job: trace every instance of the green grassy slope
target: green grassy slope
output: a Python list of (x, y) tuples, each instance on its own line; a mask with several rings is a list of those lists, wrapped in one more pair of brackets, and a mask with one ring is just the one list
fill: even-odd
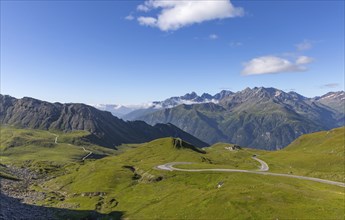
[[(50, 160), (68, 165), (59, 168), (67, 172), (60, 171), (65, 174), (30, 187), (33, 190), (46, 192), (47, 197), (38, 204), (47, 206), (77, 210), (94, 210), (105, 214), (117, 211), (124, 213), (124, 219), (343, 219), (345, 197), (344, 188), (305, 180), (301, 180), (284, 177), (267, 176), (245, 173), (228, 173), (214, 172), (194, 173), (156, 170), (155, 166), (171, 162), (191, 162), (195, 164), (181, 166), (199, 168), (230, 168), (256, 170), (259, 164), (250, 157), (255, 154), (269, 164), (272, 172), (282, 173), (290, 172), (290, 165), (294, 165), (293, 174), (313, 176), (338, 180), (344, 159), (339, 159), (344, 152), (344, 128), (303, 136), (292, 144), (285, 150), (272, 152), (249, 149), (231, 150), (225, 149), (234, 145), (220, 143), (200, 150), (176, 139), (170, 138), (158, 139), (149, 143), (129, 145), (121, 147), (121, 153), (114, 156), (109, 156), (96, 160), (87, 160), (83, 163), (70, 163), (86, 152), (77, 153), (81, 146), (71, 144), (70, 138), (58, 133), (60, 139), (68, 143), (59, 143), (53, 147), (41, 146), (32, 144), (8, 147), (8, 141), (17, 136), (28, 139), (41, 138), (42, 143), (54, 141), (55, 136), (46, 131), (21, 130), (7, 128), (3, 131), (7, 138), (1, 140), (2, 152), (2, 157), (6, 163), (15, 163), (17, 156), (22, 163), (28, 159), (37, 161)], [(334, 160), (328, 172), (319, 170), (315, 161), (325, 163), (330, 160)], [(225, 182), (221, 189), (216, 187), (219, 182)], [(325, 153), (331, 154), (330, 158), (322, 159)], [(27, 137), (25, 132), (33, 132), (31, 136)], [(87, 216), (73, 216), (77, 219)], [(97, 146), (88, 146), (98, 150)], [(54, 152), (61, 155), (50, 155)]]
[[(218, 166), (252, 169), (257, 169), (256, 161), (251, 161), (250, 156), (255, 153), (260, 153), (265, 151), (244, 150), (230, 151), (223, 148), (229, 144), (219, 144), (205, 150), (206, 154), (197, 152), (190, 149), (174, 147), (174, 140), (170, 138), (163, 138), (128, 150), (120, 155), (89, 162), (82, 166), (77, 171), (42, 184), (41, 189), (54, 191), (66, 195), (64, 201), (58, 201), (49, 204), (60, 207), (69, 206), (75, 209), (95, 209), (100, 212), (107, 213), (113, 211), (120, 211), (125, 213), (125, 217), (129, 219), (219, 219), (286, 219), (305, 218), (324, 219), (328, 218), (339, 219), (344, 218), (344, 193), (343, 188), (314, 182), (281, 177), (274, 177), (240, 173), (191, 173), (154, 170), (154, 166), (174, 161), (189, 161), (207, 167)], [(220, 181), (224, 181), (224, 186), (219, 189), (215, 188)], [(244, 161), (244, 165), (239, 164)]]
[(238, 169), (257, 170), (260, 164), (256, 161), (250, 158), (255, 154), (259, 154), (257, 153), (262, 151), (260, 150), (253, 149), (247, 148), (242, 148), (239, 150), (232, 150), (226, 149), (235, 145), (232, 144), (224, 143), (218, 143), (204, 149), (206, 153), (204, 157), (201, 161), (190, 164), (177, 165), (174, 167), (183, 168), (221, 168)]
[(345, 126), (328, 131), (318, 132), (310, 134), (304, 135), (297, 139), (287, 147), (285, 149), (277, 151), (264, 153), (261, 157), (264, 160), (269, 164), (271, 171), (277, 172), (290, 173), (298, 175), (304, 175), (344, 182), (345, 182)]
[(281, 150), (275, 151), (268, 151), (245, 148), (239, 151), (229, 151), (224, 148), (230, 144), (220, 143), (216, 144), (206, 149), (207, 157), (213, 159), (213, 164), (201, 164), (181, 165), (175, 166), (181, 168), (227, 168), (254, 169), (259, 164), (250, 158), (252, 155), (256, 154), (268, 164), (271, 172), (308, 176), (337, 181), (345, 182), (345, 127), (341, 127), (329, 131), (325, 131), (304, 135), (297, 139), (287, 147)]
[[(164, 138), (153, 141), (146, 144), (138, 145), (138, 147), (127, 150), (125, 153), (117, 156), (104, 158), (103, 159), (87, 163), (78, 170), (78, 172), (65, 176), (53, 181), (53, 184), (62, 185), (66, 184), (65, 188), (73, 191), (77, 190), (79, 192), (88, 192), (100, 189), (106, 192), (111, 192), (120, 185), (123, 184), (123, 178), (127, 179), (131, 179), (134, 175), (136, 173), (140, 174), (147, 175), (147, 181), (154, 181), (155, 174), (160, 173), (152, 168), (155, 166), (170, 161), (201, 161), (201, 157), (202, 153), (198, 153), (190, 149), (182, 149), (174, 148), (173, 141), (175, 139), (169, 138)], [(135, 169), (135, 173), (130, 168)]]
[[(81, 139), (90, 133), (83, 131), (77, 131), (69, 133), (65, 133), (56, 131), (49, 131), (29, 129), (19, 129), (11, 127), (1, 127), (0, 140), (0, 162), (4, 164), (20, 165), (30, 163), (36, 163), (45, 161), (50, 163), (61, 164), (65, 164), (70, 162), (79, 161), (87, 154), (82, 147), (93, 152), (95, 155), (104, 156), (113, 154), (117, 151), (89, 144)], [(55, 141), (56, 136), (58, 136), (57, 143)]]

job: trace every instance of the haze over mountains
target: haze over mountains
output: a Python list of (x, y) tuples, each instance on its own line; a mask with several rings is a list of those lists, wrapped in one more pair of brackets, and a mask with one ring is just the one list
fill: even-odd
[(122, 117), (127, 120), (142, 120), (152, 125), (159, 123), (171, 123), (189, 133), (210, 144), (222, 141), (256, 148), (271, 149), (279, 149), (284, 147), (302, 134), (339, 127), (344, 125), (345, 106), (345, 95), (344, 91), (336, 92), (330, 92), (320, 97), (308, 98), (301, 95), (295, 92), (285, 92), (279, 89), (271, 88), (256, 87), (252, 89), (247, 88), (242, 91), (234, 93), (230, 91), (223, 91), (213, 96), (205, 93), (199, 97), (195, 92), (183, 96), (170, 98), (160, 102), (153, 102), (152, 106), (135, 110)]

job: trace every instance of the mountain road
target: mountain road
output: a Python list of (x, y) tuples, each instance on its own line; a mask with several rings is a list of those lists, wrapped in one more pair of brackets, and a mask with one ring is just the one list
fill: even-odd
[(211, 169), (185, 169), (177, 168), (173, 167), (176, 165), (185, 164), (194, 164), (190, 162), (172, 162), (161, 165), (156, 166), (155, 169), (170, 171), (194, 172), (234, 172), (247, 173), (263, 175), (277, 176), (293, 178), (318, 182), (343, 187), (345, 187), (345, 183), (328, 180), (311, 177), (294, 175), (268, 172), (269, 168), (266, 162), (256, 157), (251, 158), (257, 161), (262, 165), (258, 171), (234, 169), (226, 169), (222, 168), (218, 169), (217, 168)]

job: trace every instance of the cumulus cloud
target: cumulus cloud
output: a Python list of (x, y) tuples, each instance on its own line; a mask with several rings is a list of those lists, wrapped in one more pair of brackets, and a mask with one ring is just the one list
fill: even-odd
[(209, 39), (214, 40), (218, 39), (219, 38), (218, 35), (214, 34), (210, 34), (212, 35), (209, 35)]
[(304, 40), (304, 41), (300, 43), (295, 45), (298, 51), (302, 51), (311, 49), (312, 47), (312, 42), (307, 40)]
[(305, 71), (308, 69), (302, 64), (306, 64), (312, 62), (312, 58), (304, 56), (298, 57), (296, 61), (294, 62), (288, 60), (280, 57), (274, 56), (263, 56), (261, 57), (255, 58), (251, 60), (248, 62), (244, 63), (244, 68), (242, 71), (242, 75), (253, 75), (270, 74), (286, 72), (296, 72)]
[(173, 0), (162, 1), (160, 0), (147, 0), (142, 4), (137, 6), (137, 10), (140, 11), (148, 12), (154, 9), (160, 10), (156, 16), (143, 16), (138, 18), (139, 24), (147, 26), (156, 27), (163, 31), (169, 31), (174, 30), (197, 23), (201, 23), (205, 21), (235, 17), (244, 15), (244, 10), (238, 7), (234, 7), (229, 0), (216, 0), (218, 1), (210, 0), (195, 1), (191, 0), (179, 0), (181, 1)]

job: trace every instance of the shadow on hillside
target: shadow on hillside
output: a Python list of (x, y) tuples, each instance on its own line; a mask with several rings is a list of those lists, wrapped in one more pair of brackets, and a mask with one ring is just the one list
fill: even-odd
[(33, 220), (44, 220), (63, 219), (68, 220), (66, 219), (75, 220), (79, 219), (86, 220), (90, 220), (107, 219), (118, 220), (122, 219), (123, 212), (115, 211), (108, 214), (101, 214), (95, 211), (81, 210), (73, 210), (61, 208), (57, 208), (40, 206), (25, 204), (20, 202), (20, 199), (12, 198), (0, 193), (0, 220), (22, 219)]
[(102, 155), (93, 153), (86, 159), (101, 159), (108, 156), (110, 155)]

